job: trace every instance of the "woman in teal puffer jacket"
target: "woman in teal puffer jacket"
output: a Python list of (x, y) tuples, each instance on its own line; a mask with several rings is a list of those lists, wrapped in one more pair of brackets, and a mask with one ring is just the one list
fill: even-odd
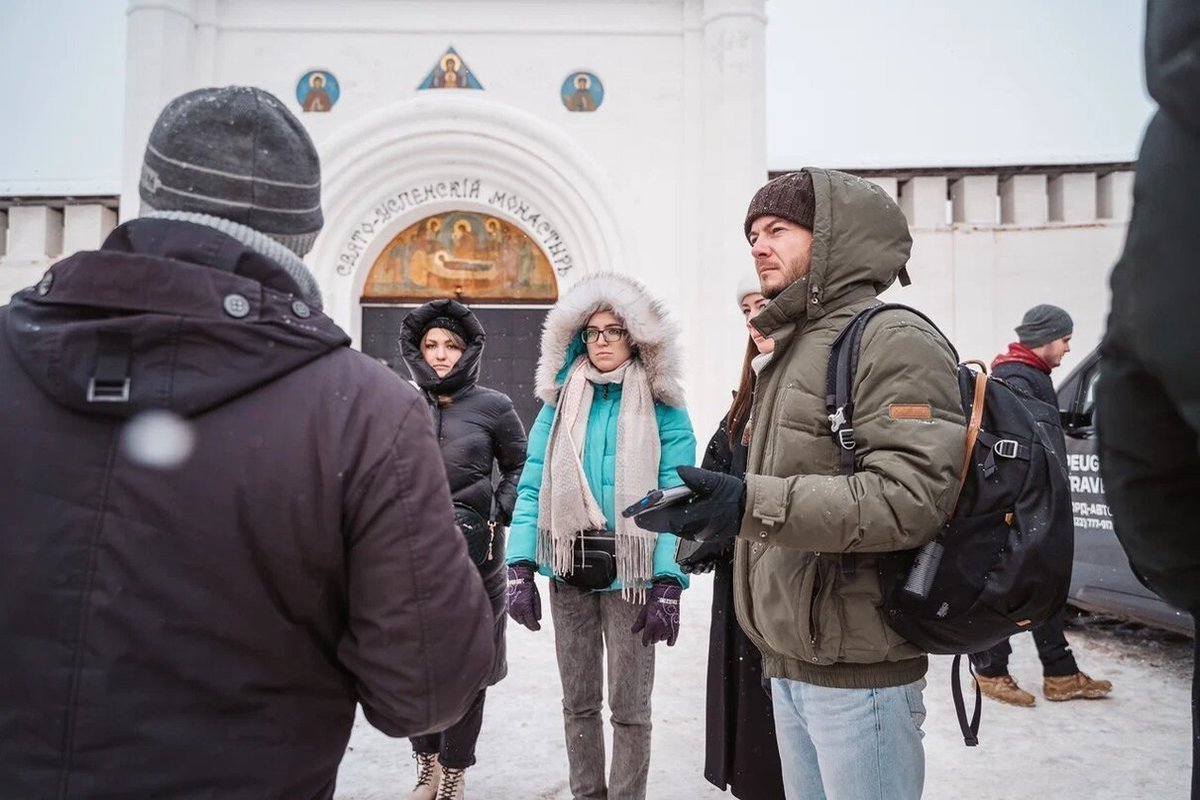
[[(544, 404), (530, 433), (526, 464), (519, 483), (508, 548), (508, 611), (516, 622), (539, 631), (541, 612), (534, 571), (550, 576), (550, 600), (560, 674), (572, 795), (577, 799), (612, 797), (644, 799), (649, 765), (654, 642), (673, 644), (678, 633), (680, 595), (688, 580), (674, 560), (676, 536), (645, 532), (618, 513), (652, 489), (680, 485), (675, 467), (695, 463), (695, 437), (682, 399), (679, 331), (661, 304), (651, 298), (637, 281), (612, 272), (582, 278), (560, 301), (546, 318), (536, 388)], [(607, 785), (601, 713), (603, 671), (608, 658), (608, 694), (613, 727), (613, 759)], [(587, 532), (586, 545), (604, 552), (581, 563), (580, 536)]]

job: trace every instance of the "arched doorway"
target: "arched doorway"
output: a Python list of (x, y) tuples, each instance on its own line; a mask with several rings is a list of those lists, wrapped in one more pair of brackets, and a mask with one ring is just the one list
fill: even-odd
[(400, 354), (399, 338), (402, 320), (412, 309), (431, 299), (452, 297), (469, 306), (479, 318), (488, 336), (482, 364), (481, 383), (509, 395), (527, 428), (532, 425), (538, 407), (533, 388), (541, 326), (547, 309), (558, 299), (557, 279), (548, 256), (526, 232), (502, 217), (470, 209), (455, 209), (422, 217), (391, 238), (372, 263), (361, 294), (363, 352), (386, 362), (401, 375), (409, 374)]

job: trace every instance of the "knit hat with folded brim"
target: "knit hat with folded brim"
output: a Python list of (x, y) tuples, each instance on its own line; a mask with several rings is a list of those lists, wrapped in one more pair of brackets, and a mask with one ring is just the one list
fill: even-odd
[(815, 195), (812, 177), (807, 171), (799, 171), (776, 177), (759, 189), (751, 200), (744, 223), (744, 232), (748, 239), (752, 223), (760, 217), (769, 215), (788, 220), (810, 230), (813, 228), (815, 211)]
[(1073, 331), (1073, 320), (1064, 309), (1050, 304), (1042, 304), (1029, 309), (1025, 314), (1020, 325), (1015, 328), (1020, 343), (1028, 347), (1037, 347), (1070, 335)]
[(271, 237), (301, 257), (309, 251), (323, 224), (320, 197), (321, 180), (318, 154), (305, 128), (275, 96), (259, 88), (234, 86), (201, 89), (184, 94), (166, 105), (149, 136), (139, 187), (141, 199), (151, 211), (200, 214), (232, 221)]

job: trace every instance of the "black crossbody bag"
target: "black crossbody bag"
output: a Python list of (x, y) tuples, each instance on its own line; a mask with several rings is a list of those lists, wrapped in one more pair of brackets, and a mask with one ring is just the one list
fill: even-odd
[(466, 542), (470, 558), (477, 567), (481, 567), (493, 558), (493, 546), (497, 524), (494, 519), (486, 519), (472, 508), (462, 503), (455, 502), (453, 506), (455, 521)]
[(572, 566), (569, 573), (557, 576), (564, 582), (579, 589), (594, 591), (607, 589), (617, 577), (615, 546), (615, 532), (607, 530), (593, 530), (580, 533), (572, 544)]

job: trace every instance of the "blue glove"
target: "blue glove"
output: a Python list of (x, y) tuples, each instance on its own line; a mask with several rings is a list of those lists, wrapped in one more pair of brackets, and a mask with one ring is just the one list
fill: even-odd
[(655, 532), (668, 531), (682, 538), (703, 542), (728, 543), (735, 538), (739, 530), (744, 510), (746, 489), (744, 481), (723, 473), (686, 466), (678, 466), (677, 472), (685, 484), (694, 491), (694, 496), (687, 501), (644, 512), (634, 518), (637, 526)]
[(631, 629), (632, 633), (642, 632), (642, 642), (645, 647), (661, 641), (666, 641), (668, 646), (673, 646), (677, 639), (680, 626), (680, 603), (682, 587), (673, 580), (655, 580), (638, 618)]

